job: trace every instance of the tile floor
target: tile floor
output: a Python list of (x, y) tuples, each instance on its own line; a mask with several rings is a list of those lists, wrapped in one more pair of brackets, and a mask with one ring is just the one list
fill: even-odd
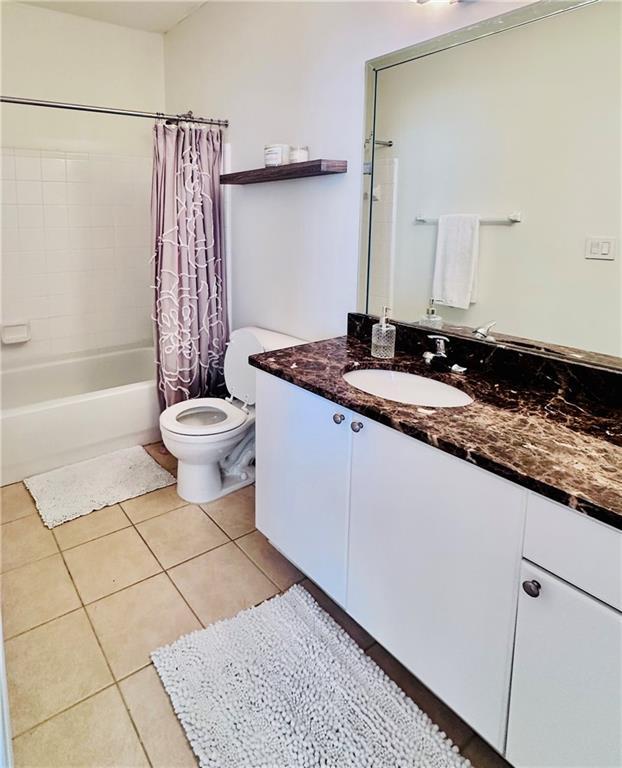
[[(187, 505), (171, 486), (95, 512), (49, 531), (41, 522), (31, 498), (22, 483), (2, 488), (0, 512), (2, 615), (16, 768), (135, 768), (181, 768), (197, 765), (149, 658), (150, 651), (182, 635), (262, 601), (300, 582), (405, 692), (445, 730), (477, 768), (508, 766), (478, 736), (288, 561), (275, 551), (254, 525), (254, 490), (250, 487), (208, 505)], [(153, 457), (175, 474), (174, 460), (156, 445), (146, 447)]]

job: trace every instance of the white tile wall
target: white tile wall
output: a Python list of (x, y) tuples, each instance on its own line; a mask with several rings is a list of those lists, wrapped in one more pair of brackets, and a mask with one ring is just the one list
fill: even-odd
[(87, 352), (119, 345), (135, 344), (151, 340), (150, 207), (151, 161), (149, 157), (115, 156), (2, 148), (1, 161), (2, 191), (1, 226), (2, 267), (1, 323), (30, 322), (32, 340), (26, 344), (2, 346), (3, 364), (10, 367), (65, 354)]

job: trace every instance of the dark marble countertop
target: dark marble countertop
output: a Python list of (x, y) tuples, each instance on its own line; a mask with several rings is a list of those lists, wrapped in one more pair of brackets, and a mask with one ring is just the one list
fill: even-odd
[[(253, 356), (249, 359), (253, 366), (447, 452), (622, 530), (622, 449), (614, 434), (620, 422), (620, 412), (588, 414), (578, 409), (559, 418), (549, 396), (529, 389), (510, 388), (475, 370), (464, 374), (432, 373), (419, 356), (400, 353), (387, 362), (370, 357), (368, 344), (352, 337), (345, 336)], [(474, 398), (474, 403), (460, 408), (438, 409), (396, 403), (361, 391), (347, 384), (342, 377), (343, 373), (358, 368), (388, 368), (428, 376), (458, 387)]]

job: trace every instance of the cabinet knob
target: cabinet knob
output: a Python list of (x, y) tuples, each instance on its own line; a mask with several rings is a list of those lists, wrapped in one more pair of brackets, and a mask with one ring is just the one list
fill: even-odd
[(351, 426), (352, 431), (356, 433), (360, 432), (363, 428), (363, 423), (354, 421), (356, 422), (352, 422), (350, 426)]
[(525, 593), (531, 597), (536, 598), (539, 596), (541, 589), (540, 583), (536, 580), (527, 580), (522, 583), (522, 586)]
[(343, 414), (339, 413), (335, 413), (332, 418), (335, 424), (340, 424), (344, 421), (345, 417)]

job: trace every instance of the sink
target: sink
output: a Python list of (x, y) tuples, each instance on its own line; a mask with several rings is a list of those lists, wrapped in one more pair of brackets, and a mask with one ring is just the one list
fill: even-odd
[(343, 375), (343, 379), (350, 385), (367, 393), (400, 403), (440, 408), (447, 408), (464, 406), (473, 402), (473, 398), (457, 388), (430, 378), (409, 373), (378, 369), (362, 369), (351, 371)]

